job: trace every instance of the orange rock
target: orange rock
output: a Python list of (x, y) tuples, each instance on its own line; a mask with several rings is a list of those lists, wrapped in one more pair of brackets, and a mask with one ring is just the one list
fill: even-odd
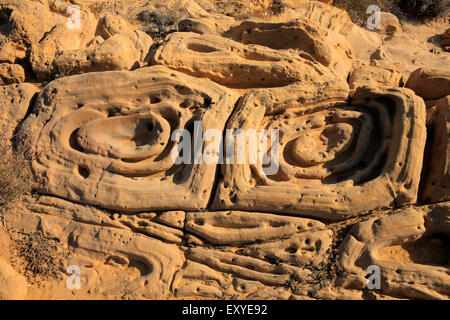
[(446, 95), (450, 95), (450, 72), (443, 70), (439, 70), (427, 68), (421, 68), (416, 70), (410, 75), (405, 87), (412, 89), (415, 93), (421, 97), (426, 100), (430, 100), (439, 99), (446, 96)]
[(380, 284), (381, 293), (401, 298), (418, 299), (446, 299), (450, 292), (450, 277), (448, 273), (448, 267), (440, 265), (449, 263), (447, 253), (443, 252), (438, 258), (440, 262), (436, 265), (436, 258), (427, 258), (434, 253), (430, 248), (423, 245), (419, 239), (428, 231), (431, 233), (435, 231), (449, 233), (448, 218), (449, 204), (445, 203), (438, 208), (431, 207), (420, 210), (408, 208), (387, 216), (372, 218), (366, 221), (354, 225), (340, 247), (339, 260), (344, 272), (341, 286), (362, 289), (368, 284), (368, 275), (372, 275), (373, 271), (367, 271), (370, 266), (378, 267), (381, 275)]
[(436, 103), (436, 114), (431, 125), (432, 129), (430, 133), (432, 137), (433, 145), (431, 150), (431, 154), (428, 175), (423, 193), (423, 197), (426, 202), (437, 202), (450, 200), (450, 171), (449, 167), (450, 157), (450, 102), (450, 95), (443, 98)]
[(399, 87), (402, 80), (402, 75), (395, 67), (391, 66), (378, 66), (374, 64), (369, 64), (364, 62), (358, 61), (355, 65), (350, 75), (349, 79), (349, 83), (350, 89), (355, 89), (360, 86), (381, 87)]
[(194, 78), (160, 66), (155, 66), (130, 72), (93, 73), (59, 79), (52, 82), (43, 90), (35, 105), (35, 113), (28, 118), (22, 127), (21, 132), (30, 134), (25, 138), (36, 157), (32, 167), (38, 174), (46, 177), (41, 191), (75, 201), (93, 204), (112, 209), (131, 212), (150, 210), (198, 210), (206, 208), (215, 176), (216, 164), (201, 163), (186, 167), (174, 164), (171, 152), (178, 145), (171, 141), (172, 131), (182, 129), (201, 115), (203, 130), (214, 129), (222, 131), (237, 99), (236, 95), (225, 88), (207, 80)]
[(14, 64), (13, 64), (4, 63), (0, 64), (0, 85), (10, 84), (17, 83), (21, 83), (25, 81), (25, 72), (21, 65)]
[[(400, 206), (416, 202), (426, 136), (425, 120), (425, 106), (422, 100), (407, 89), (375, 88), (358, 88), (349, 105), (345, 105), (346, 91), (338, 85), (328, 84), (318, 88), (292, 86), (267, 90), (254, 90), (241, 99), (238, 108), (228, 123), (228, 128), (279, 129), (279, 149), (272, 151), (278, 153), (279, 169), (269, 173), (259, 160), (257, 164), (227, 164), (222, 167), (223, 180), (219, 182), (213, 208), (222, 210), (226, 209), (267, 211), (338, 220), (365, 213), (378, 208)], [(273, 162), (269, 167), (277, 169)]]
[(318, 63), (314, 61), (257, 45), (245, 45), (235, 41), (212, 35), (199, 35), (195, 33), (173, 33), (167, 38), (165, 43), (157, 49), (153, 57), (154, 63), (163, 65), (175, 70), (199, 77), (208, 78), (220, 84), (237, 88), (244, 88), (281, 86), (297, 82), (309, 85), (327, 81), (335, 78), (331, 71)]

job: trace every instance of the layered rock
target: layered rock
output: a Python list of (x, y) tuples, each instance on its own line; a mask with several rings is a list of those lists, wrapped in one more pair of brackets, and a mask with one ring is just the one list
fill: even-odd
[(450, 170), (449, 166), (450, 156), (449, 142), (450, 136), (450, 95), (438, 101), (436, 105), (436, 115), (432, 124), (432, 128), (430, 134), (431, 138), (430, 141), (433, 141), (430, 152), (431, 154), (431, 159), (423, 193), (423, 197), (426, 202), (438, 202), (448, 200), (450, 200)]
[[(335, 220), (363, 214), (375, 209), (386, 207), (395, 207), (416, 202), (426, 136), (424, 102), (409, 90), (401, 89), (364, 88), (357, 90), (349, 105), (345, 104), (345, 92), (341, 87), (328, 84), (314, 90), (307, 90), (296, 86), (277, 89), (252, 91), (243, 98), (228, 124), (229, 129), (279, 130), (279, 145), (271, 145), (271, 164), (258, 159), (254, 164), (225, 164), (222, 168), (223, 179), (219, 184), (213, 207), (217, 209), (256, 210), (287, 213)], [(248, 156), (251, 149), (248, 142), (244, 153)], [(237, 157), (239, 150), (234, 150)]]
[(83, 48), (76, 50), (67, 50), (56, 56), (53, 62), (53, 67), (56, 73), (60, 75), (66, 75), (113, 70), (120, 70), (124, 71), (136, 68), (141, 67), (146, 59), (150, 48), (153, 43), (152, 38), (140, 30), (133, 30), (127, 22), (117, 16), (105, 15), (99, 22), (97, 31), (100, 35), (88, 44), (87, 48)]
[(395, 67), (391, 66), (380, 66), (375, 63), (368, 63), (358, 60), (353, 67), (349, 77), (349, 83), (350, 89), (354, 90), (359, 87), (365, 86), (374, 87), (399, 87), (402, 82), (402, 74)]
[(199, 35), (195, 33), (174, 33), (169, 36), (164, 44), (156, 50), (153, 58), (154, 62), (185, 73), (210, 79), (220, 84), (236, 88), (268, 87), (281, 86), (297, 82), (307, 85), (315, 85), (335, 78), (329, 70), (313, 60), (307, 59), (256, 45), (245, 45), (235, 41), (212, 35)]
[(0, 131), (4, 139), (8, 140), (12, 139), (18, 125), (24, 118), (30, 108), (34, 95), (38, 92), (38, 88), (31, 84), (28, 83), (24, 84), (16, 84), (0, 87)]
[(24, 137), (36, 158), (32, 166), (37, 175), (45, 177), (44, 185), (39, 187), (41, 191), (76, 201), (124, 211), (137, 212), (148, 209), (161, 210), (198, 210), (206, 207), (214, 180), (216, 164), (196, 163), (192, 160), (191, 165), (175, 164), (172, 150), (178, 148), (171, 138), (176, 130), (193, 127), (195, 120), (201, 121), (203, 130), (213, 129), (222, 131), (236, 101), (237, 97), (226, 89), (212, 82), (187, 76), (160, 66), (127, 72), (94, 73), (60, 79), (52, 82), (43, 90), (37, 99), (33, 115), (28, 118), (20, 131), (30, 133), (29, 137)]
[(440, 238), (439, 234), (448, 236), (450, 231), (448, 222), (449, 218), (448, 204), (420, 209), (406, 209), (391, 215), (371, 219), (357, 224), (353, 227), (340, 248), (340, 263), (345, 273), (343, 277), (343, 285), (352, 288), (364, 288), (367, 284), (367, 275), (373, 272), (369, 269), (372, 265), (377, 267), (381, 275), (379, 289), (381, 293), (401, 298), (422, 299), (446, 299), (450, 292), (450, 280), (448, 272), (448, 249)]
[(442, 98), (450, 94), (450, 72), (443, 70), (439, 70), (427, 68), (419, 68), (411, 74), (406, 84), (406, 87), (413, 90), (416, 94), (420, 96), (426, 100), (434, 100)]

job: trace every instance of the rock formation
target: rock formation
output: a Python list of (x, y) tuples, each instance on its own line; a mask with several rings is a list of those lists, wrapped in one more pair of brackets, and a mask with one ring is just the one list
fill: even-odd
[[(36, 181), (28, 181), (38, 196), (25, 195), (0, 217), (0, 299), (71, 299), (75, 298), (142, 299), (449, 299), (450, 193), (449, 145), (450, 65), (448, 24), (434, 22), (429, 26), (401, 25), (395, 16), (384, 12), (381, 29), (373, 32), (354, 24), (347, 13), (331, 5), (332, 1), (284, 0), (278, 11), (270, 1), (249, 2), (245, 16), (227, 16), (228, 8), (207, 0), (166, 1), (116, 1), (113, 10), (106, 1), (64, 1), (4, 0), (0, 5), (0, 133), (8, 151), (26, 152)], [(63, 280), (45, 279), (36, 287), (19, 263), (11, 263), (6, 238), (38, 232), (71, 253), (58, 268)], [(67, 267), (79, 266), (82, 276), (80, 290), (66, 288)], [(367, 276), (373, 268), (381, 272), (380, 288), (370, 289)], [(425, 41), (432, 36), (439, 42)]]

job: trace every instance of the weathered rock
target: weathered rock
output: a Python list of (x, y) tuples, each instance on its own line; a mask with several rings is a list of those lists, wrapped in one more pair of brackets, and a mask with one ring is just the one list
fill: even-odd
[(71, 27), (68, 26), (68, 21), (66, 20), (57, 24), (38, 42), (31, 45), (30, 62), (34, 72), (39, 80), (45, 80), (51, 78), (54, 72), (52, 62), (59, 52), (70, 50), (74, 50), (85, 47), (88, 42), (94, 37), (97, 25), (97, 21), (94, 16), (90, 11), (80, 9), (79, 13), (80, 17), (80, 25)]
[[(127, 282), (119, 281), (115, 283), (107, 282), (101, 282), (101, 286), (90, 288), (106, 296), (111, 295), (125, 294), (127, 292), (134, 292), (136, 299), (165, 298), (169, 293), (169, 289), (175, 272), (181, 268), (183, 261), (183, 256), (177, 247), (149, 237), (123, 229), (80, 223), (47, 215), (42, 215), (29, 212), (25, 213), (21, 211), (8, 213), (8, 222), (11, 227), (26, 233), (41, 231), (48, 238), (57, 239), (61, 245), (72, 245), (75, 256), (84, 257), (89, 257), (95, 261), (117, 261), (127, 266), (138, 264), (142, 264), (143, 270), (141, 274)], [(78, 266), (84, 271), (92, 268), (92, 264), (87, 264), (80, 259)]]
[[(381, 275), (380, 282), (381, 293), (396, 297), (418, 299), (447, 299), (450, 294), (450, 282), (447, 247), (436, 245), (436, 232), (443, 233), (448, 237), (450, 230), (448, 222), (449, 216), (448, 203), (445, 210), (436, 210), (432, 207), (425, 209), (421, 212), (411, 208), (402, 210), (391, 215), (371, 219), (357, 224), (353, 227), (340, 247), (340, 264), (344, 271), (341, 281), (343, 286), (354, 289), (361, 289), (367, 285), (367, 274), (373, 274), (373, 270), (367, 270), (371, 266), (378, 266)], [(442, 218), (447, 220), (447, 224), (442, 224)]]
[(187, 213), (186, 220), (186, 230), (191, 233), (195, 234), (212, 243), (218, 245), (239, 245), (251, 243), (267, 241), (291, 237), (300, 232), (306, 232), (319, 229), (324, 229), (325, 225), (317, 221), (310, 219), (305, 219), (294, 217), (286, 217), (269, 214), (259, 213), (253, 213), (249, 214), (245, 212), (227, 211), (223, 212), (197, 212)]
[(38, 98), (32, 115), (25, 122), (20, 131), (30, 133), (26, 140), (36, 158), (33, 164), (34, 171), (45, 179), (41, 191), (75, 201), (97, 205), (107, 208), (131, 212), (139, 212), (151, 210), (195, 210), (204, 209), (209, 200), (217, 164), (195, 163), (193, 159), (189, 159), (190, 165), (175, 164), (172, 150), (177, 150), (178, 144), (171, 139), (175, 130), (194, 127), (193, 120), (201, 120), (203, 130), (214, 129), (222, 132), (237, 99), (236, 95), (225, 88), (204, 79), (197, 79), (160, 66), (156, 66), (129, 72), (93, 73), (55, 80), (44, 89)]
[(28, 288), (27, 283), (23, 276), (17, 273), (9, 264), (4, 261), (0, 260), (0, 300), (22, 300), (26, 298)]
[(132, 42), (133, 46), (139, 53), (139, 61), (143, 62), (147, 57), (150, 48), (153, 42), (150, 36), (140, 30), (136, 30), (124, 20), (118, 16), (114, 16), (110, 14), (106, 14), (100, 19), (97, 31), (103, 38), (103, 39), (107, 40), (117, 34), (120, 34), (127, 37)]
[(349, 83), (350, 89), (355, 89), (362, 86), (379, 87), (399, 87), (402, 81), (402, 75), (395, 67), (389, 66), (378, 66), (374, 63), (370, 64), (360, 61), (358, 61), (351, 72), (349, 79)]
[(442, 35), (441, 44), (445, 51), (450, 52), (450, 29), (449, 27)]
[(0, 63), (3, 63), (14, 64), (17, 59), (21, 59), (25, 58), (26, 54), (26, 52), (24, 48), (18, 49), (15, 48), (16, 44), (13, 43), (9, 41), (4, 40), (4, 41), (0, 46)]
[(21, 83), (25, 81), (25, 74), (24, 70), (21, 65), (13, 64), (3, 63), (1, 64), (0, 65), (0, 85), (10, 84), (17, 83)]
[(431, 158), (429, 168), (428, 175), (423, 193), (423, 199), (427, 202), (438, 202), (448, 200), (450, 200), (450, 115), (450, 94), (437, 102), (435, 113), (436, 115), (432, 124), (430, 133), (433, 143), (431, 150)]
[[(219, 183), (213, 209), (228, 209), (278, 212), (336, 220), (366, 213), (377, 208), (394, 207), (416, 202), (426, 136), (425, 119), (425, 106), (422, 100), (407, 89), (360, 88), (352, 98), (349, 105), (345, 105), (346, 93), (342, 87), (330, 85), (315, 89), (293, 86), (267, 90), (254, 90), (241, 99), (237, 109), (228, 123), (228, 129), (265, 129), (273, 139), (272, 129), (279, 129), (279, 148), (276, 141), (270, 148), (271, 157), (262, 166), (261, 158), (222, 166), (223, 179)], [(239, 159), (239, 153), (265, 156), (264, 144), (253, 141), (255, 149), (250, 147), (232, 152)], [(227, 144), (233, 141), (234, 137), (228, 137)]]
[(310, 57), (309, 59), (317, 61), (330, 69), (341, 79), (345, 79), (349, 72), (355, 55), (353, 49), (344, 37), (338, 33), (324, 28), (317, 24), (305, 19), (296, 19), (298, 20), (284, 23), (272, 23), (264, 21), (244, 21), (240, 25), (231, 28), (223, 35), (229, 37), (244, 44), (253, 44), (265, 46), (277, 50), (285, 50), (301, 57)]
[(214, 14), (209, 14), (196, 17), (192, 17), (181, 20), (178, 25), (178, 31), (183, 32), (194, 32), (199, 34), (203, 34), (220, 35), (224, 33), (229, 30), (231, 26), (236, 26), (239, 22), (235, 18), (222, 15)]
[(1, 14), (2, 14), (1, 22), (5, 31), (0, 34), (0, 52), (2, 52), (2, 56), (8, 55), (8, 58), (1, 58), (13, 64), (17, 59), (22, 59), (26, 56), (26, 52), (30, 49), (32, 44), (38, 43), (44, 36), (48, 32), (58, 23), (64, 23), (67, 18), (63, 16), (51, 11), (49, 6), (37, 1), (28, 1), (6, 0), (2, 2)]
[(373, 52), (378, 47), (382, 44), (382, 40), (378, 34), (364, 29), (353, 23), (347, 12), (336, 7), (315, 1), (283, 0), (290, 8), (284, 14), (279, 17), (279, 19), (291, 19), (294, 17), (313, 21), (325, 28), (342, 34), (350, 44), (356, 54), (356, 58), (366, 58), (369, 52)]
[(85, 49), (65, 51), (54, 59), (53, 64), (56, 73), (66, 76), (71, 75), (90, 72), (96, 72), (112, 70), (127, 71), (135, 67), (139, 67), (141, 57), (140, 53), (135, 47), (130, 39), (120, 34), (116, 34), (110, 38), (98, 44)]
[(196, 247), (188, 249), (187, 256), (189, 260), (204, 264), (216, 270), (227, 273), (231, 273), (241, 278), (258, 281), (264, 284), (275, 286), (285, 285), (289, 279), (293, 278), (300, 282), (305, 282), (312, 279), (312, 272), (306, 269), (285, 264), (275, 265), (263, 260), (231, 252), (220, 251), (220, 250), (201, 247)]
[(406, 87), (412, 89), (415, 93), (423, 98), (423, 99), (428, 100), (440, 99), (450, 94), (450, 72), (444, 70), (440, 70), (425, 68), (419, 68), (411, 74), (406, 84)]
[(38, 90), (33, 84), (14, 84), (13, 85), (3, 86), (0, 87), (0, 131), (6, 140), (11, 140), (18, 124), (23, 120), (29, 109), (33, 97)]
[(335, 78), (328, 69), (316, 62), (279, 51), (255, 45), (244, 45), (235, 41), (212, 35), (199, 35), (195, 33), (173, 33), (167, 39), (166, 43), (157, 49), (153, 58), (154, 62), (182, 72), (200, 77), (208, 78), (218, 83), (228, 86), (240, 88), (265, 87), (281, 86), (297, 82), (307, 85), (315, 85)]
[(383, 34), (390, 35), (401, 31), (401, 28), (400, 23), (398, 19), (394, 14), (387, 12), (380, 12), (380, 30), (374, 29)]

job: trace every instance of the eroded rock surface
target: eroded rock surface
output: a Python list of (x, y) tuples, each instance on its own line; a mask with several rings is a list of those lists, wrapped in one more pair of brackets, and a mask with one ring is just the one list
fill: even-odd
[[(9, 150), (26, 150), (36, 179), (32, 183), (36, 196), (27, 195), (7, 212), (0, 211), (0, 299), (406, 299), (449, 299), (450, 191), (448, 161), (450, 89), (449, 82), (448, 25), (431, 22), (424, 26), (401, 23), (392, 14), (383, 12), (381, 29), (372, 32), (353, 23), (347, 12), (330, 5), (331, 1), (284, 0), (280, 8), (270, 1), (235, 2), (199, 0), (167, 1), (32, 1), (4, 0), (0, 5), (0, 131)], [(30, 235), (37, 231), (71, 253), (58, 268), (62, 279), (34, 282), (21, 276), (27, 271), (11, 259), (15, 249), (5, 239), (15, 234)], [(69, 290), (65, 283), (67, 266), (78, 266), (82, 274), (80, 290)], [(381, 271), (380, 288), (369, 289), (369, 268)], [(73, 10), (80, 14), (80, 26), (74, 27)]]
[(171, 139), (174, 130), (188, 128), (196, 120), (201, 121), (204, 130), (211, 129), (222, 131), (236, 101), (237, 97), (225, 88), (207, 80), (200, 80), (160, 66), (155, 66), (130, 72), (95, 73), (56, 80), (47, 86), (37, 99), (33, 115), (28, 118), (22, 128), (23, 132), (29, 133), (28, 142), (36, 156), (32, 166), (38, 175), (46, 178), (40, 190), (71, 200), (98, 205), (106, 208), (132, 212), (137, 212), (149, 209), (158, 210), (193, 210), (204, 209), (209, 201), (216, 168), (216, 164), (175, 165), (171, 151), (178, 146)]
[(423, 153), (426, 135), (424, 102), (409, 90), (401, 89), (378, 89), (362, 88), (356, 92), (348, 106), (344, 105), (345, 90), (330, 85), (316, 91), (301, 91), (297, 86), (269, 91), (253, 91), (245, 96), (228, 124), (228, 128), (279, 129), (280, 140), (278, 151), (279, 169), (276, 175), (267, 175), (261, 162), (251, 165), (234, 164), (222, 166), (223, 180), (219, 184), (213, 208), (246, 209), (288, 213), (330, 219), (340, 219), (385, 207), (394, 207), (416, 202), (422, 161), (417, 155)]

